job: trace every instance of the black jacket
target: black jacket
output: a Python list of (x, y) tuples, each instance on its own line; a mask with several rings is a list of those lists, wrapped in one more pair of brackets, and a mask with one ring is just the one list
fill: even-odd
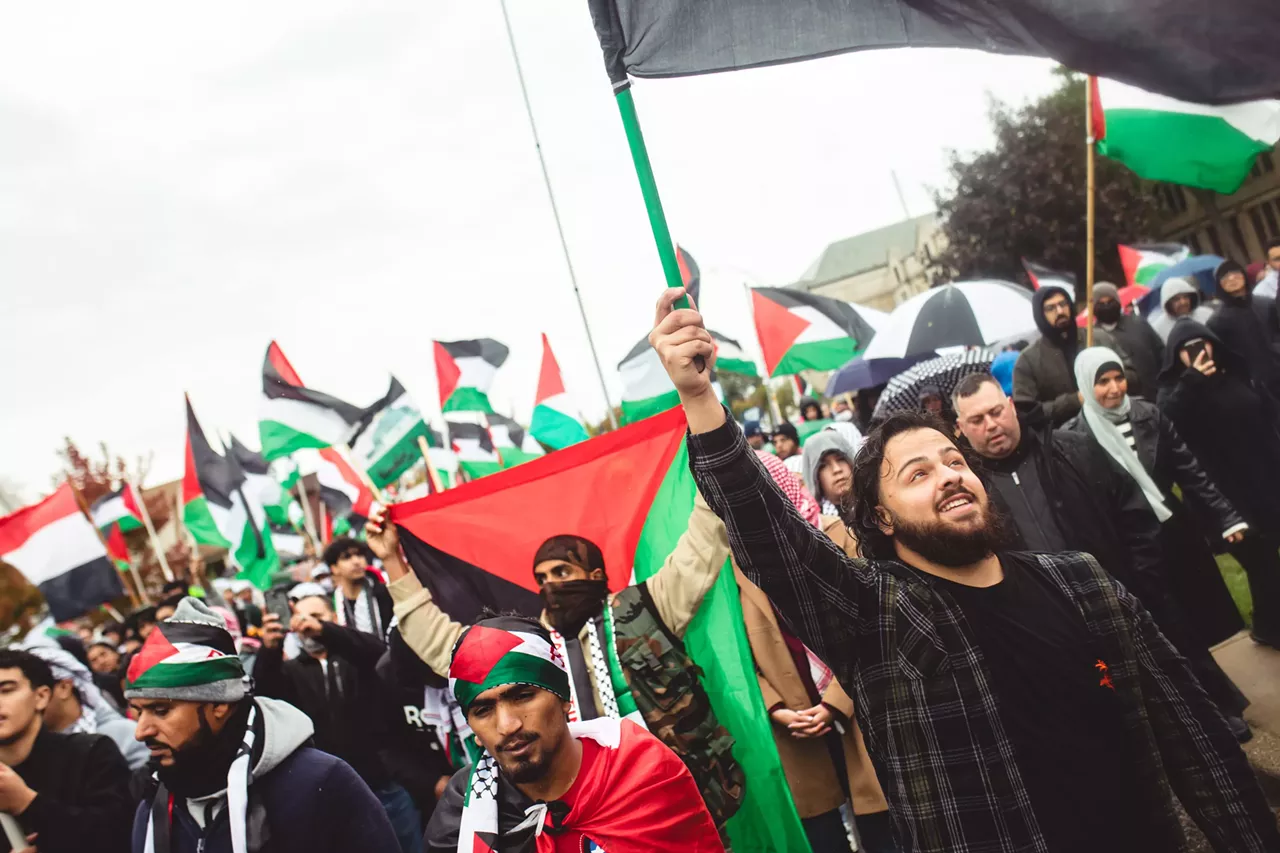
[[(27, 759), (12, 769), (38, 794), (18, 820), (25, 832), (39, 834), (36, 846), (41, 853), (122, 853), (128, 850), (133, 803), (129, 791), (130, 771), (118, 749), (108, 737), (94, 734), (61, 734), (41, 730)], [(0, 835), (0, 851), (8, 849), (7, 841)]]
[[(388, 630), (393, 620), (394, 603), (386, 586), (379, 575), (372, 570), (366, 570), (365, 585), (372, 598), (376, 608), (380, 638), (385, 638)], [(356, 602), (349, 602), (339, 586), (337, 597), (340, 606), (349, 603), (353, 608)], [(355, 623), (348, 618), (347, 627), (355, 628)]]
[(332, 623), (324, 623), (320, 639), (327, 651), (327, 666), (305, 652), (293, 659), (284, 662), (281, 648), (264, 648), (259, 652), (254, 672), (256, 694), (286, 701), (306, 713), (315, 726), (314, 742), (317, 748), (344, 759), (375, 792), (390, 783), (391, 777), (381, 752), (389, 746), (388, 737), (389, 704), (376, 673), (376, 666), (386, 647), (377, 636)]
[(1122, 315), (1113, 329), (1105, 329), (1128, 357), (1129, 363), (1138, 380), (1137, 388), (1130, 388), (1130, 395), (1140, 396), (1154, 402), (1158, 392), (1158, 377), (1163, 360), (1164, 344), (1159, 335), (1145, 319), (1131, 315)]
[(1247, 363), (1251, 374), (1274, 398), (1280, 399), (1280, 356), (1277, 352), (1276, 308), (1274, 300), (1249, 294), (1239, 297), (1232, 297), (1220, 292), (1220, 304), (1206, 324), (1223, 342)]
[(394, 710), (389, 732), (392, 747), (386, 754), (387, 766), (394, 779), (406, 788), (425, 815), (430, 815), (435, 803), (435, 786), (439, 779), (453, 774), (443, 745), (447, 735), (439, 731), (424, 713), (424, 698), (426, 687), (447, 687), (447, 680), (436, 674), (406, 645), (397, 628), (393, 628), (388, 637), (388, 645), (375, 669)]

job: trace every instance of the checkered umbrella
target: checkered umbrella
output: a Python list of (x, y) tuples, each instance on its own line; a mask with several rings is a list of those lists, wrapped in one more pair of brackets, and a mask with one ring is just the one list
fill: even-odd
[(927, 386), (936, 386), (948, 399), (961, 379), (972, 373), (988, 373), (995, 354), (985, 349), (977, 349), (939, 357), (918, 364), (890, 379), (873, 412), (872, 421), (878, 421), (898, 412), (918, 410), (920, 391)]

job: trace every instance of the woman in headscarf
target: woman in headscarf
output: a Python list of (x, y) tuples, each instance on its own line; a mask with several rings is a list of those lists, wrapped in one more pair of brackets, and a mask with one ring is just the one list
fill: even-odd
[(1250, 733), (1240, 716), (1247, 702), (1205, 650), (1241, 630), (1244, 624), (1219, 571), (1213, 555), (1189, 513), (1172, 491), (1175, 483), (1205, 516), (1203, 526), (1232, 543), (1239, 542), (1248, 526), (1204, 472), (1171, 423), (1154, 404), (1130, 396), (1120, 357), (1110, 348), (1096, 347), (1080, 351), (1074, 365), (1075, 379), (1083, 394), (1082, 411), (1065, 426), (1091, 436), (1121, 469), (1137, 483), (1160, 522), (1160, 543), (1167, 568), (1166, 578), (1177, 614), (1171, 617), (1179, 625), (1160, 625), (1189, 660), (1202, 684), (1241, 738), (1246, 739)]

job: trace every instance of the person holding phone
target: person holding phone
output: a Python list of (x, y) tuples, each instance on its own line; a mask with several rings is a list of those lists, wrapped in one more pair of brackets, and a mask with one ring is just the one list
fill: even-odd
[(1250, 534), (1227, 546), (1248, 575), (1254, 610), (1252, 636), (1257, 641), (1280, 649), (1280, 526), (1280, 496), (1273, 487), (1280, 472), (1280, 438), (1275, 430), (1275, 402), (1253, 376), (1250, 364), (1223, 343), (1219, 336), (1201, 323), (1182, 318), (1171, 331), (1166, 346), (1159, 405), (1209, 477), (1248, 523)]

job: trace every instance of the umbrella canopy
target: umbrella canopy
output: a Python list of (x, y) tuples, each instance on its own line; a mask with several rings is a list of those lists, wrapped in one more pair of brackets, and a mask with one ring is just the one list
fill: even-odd
[(1010, 282), (995, 280), (980, 280), (954, 283), (931, 289), (908, 300), (897, 307), (863, 353), (864, 358), (901, 358), (958, 346), (983, 346), (1036, 329), (1031, 307), (1032, 291)]
[(1150, 291), (1136, 302), (1143, 315), (1151, 316), (1161, 309), (1160, 292), (1162, 285), (1171, 278), (1182, 278), (1190, 280), (1206, 298), (1211, 298), (1218, 292), (1214, 272), (1224, 259), (1215, 255), (1196, 255), (1185, 259), (1162, 270), (1150, 281)]
[(936, 386), (949, 399), (959, 381), (971, 373), (989, 373), (994, 356), (990, 350), (978, 349), (962, 353), (943, 356), (919, 363), (890, 380), (873, 411), (872, 421), (878, 421), (897, 412), (917, 410), (920, 390), (925, 386)]
[(859, 356), (852, 359), (831, 375), (824, 394), (830, 398), (887, 383), (890, 379), (924, 360), (935, 357), (935, 353), (927, 353), (903, 358), (886, 358), (869, 360)]

